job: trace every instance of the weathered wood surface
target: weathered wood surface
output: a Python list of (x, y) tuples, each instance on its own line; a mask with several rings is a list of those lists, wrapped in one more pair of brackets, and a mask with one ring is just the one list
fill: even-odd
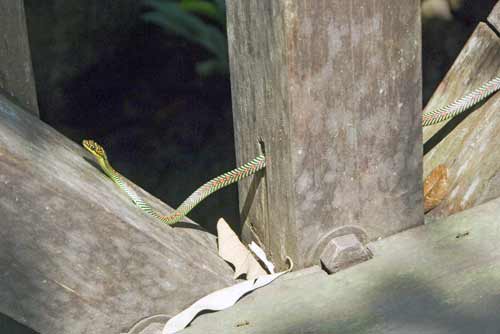
[(498, 33), (500, 33), (500, 2), (497, 2), (497, 3), (490, 14), (487, 19), (488, 21), (496, 31)]
[[(202, 231), (186, 227), (198, 225), (184, 223), (175, 228), (162, 224), (135, 207), (131, 202), (100, 170), (86, 151), (1, 96), (0, 97), (0, 312), (42, 333), (60, 334), (75, 333), (118, 333), (126, 330), (137, 320), (156, 313), (175, 314), (203, 295), (232, 283), (232, 270), (217, 254), (214, 237)], [(141, 195), (163, 212), (168, 212), (170, 208), (138, 188)]]
[(25, 108), (34, 114), (38, 116), (38, 104), (30, 54), (30, 50), (24, 7), (24, 0), (0, 0), (0, 89), (9, 95)]
[[(494, 198), (500, 197), (500, 114), (500, 94), (496, 93), (477, 109), (469, 113), (465, 118), (460, 116), (447, 122), (424, 128), (424, 134), (425, 150), (429, 152), (424, 156), (424, 176), (428, 175), (438, 164), (445, 164), (449, 170), (449, 194), (438, 207), (427, 214), (431, 217), (442, 217), (474, 206)], [(481, 23), (470, 38), (452, 67), (433, 95), (425, 110), (431, 110), (442, 106), (455, 100), (489, 80), (500, 75), (500, 38), (486, 24)]]
[(281, 279), (249, 295), (229, 310), (200, 316), (182, 334), (238, 333), (243, 334), (263, 333), (354, 334), (365, 333), (376, 334), (403, 333), (496, 334), (500, 332), (500, 318), (498, 312), (500, 308), (500, 249), (497, 244), (500, 237), (500, 198), (485, 204), (450, 217), (442, 221), (417, 227), (373, 243), (369, 245), (375, 256), (371, 260), (330, 276), (317, 273), (292, 280)]
[(420, 21), (418, 0), (390, 1), (274, 1), (240, 0), (228, 2), (228, 33), (237, 160), (241, 163), (259, 154), (259, 138), (263, 141), (268, 162), (262, 181), (244, 180), (240, 185), (240, 206), (245, 224), (244, 239), (257, 238), (270, 253), (274, 261), (284, 265), (285, 255), (291, 256), (299, 267), (316, 264), (323, 243), (318, 240), (341, 226), (355, 226), (366, 231), (370, 239), (387, 236), (423, 222), (421, 170), (421, 96)]

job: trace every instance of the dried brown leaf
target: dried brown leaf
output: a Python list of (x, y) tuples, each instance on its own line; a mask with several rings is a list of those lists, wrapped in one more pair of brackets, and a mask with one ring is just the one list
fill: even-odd
[(438, 206), (441, 203), (448, 193), (449, 189), (448, 180), (448, 168), (444, 165), (438, 165), (426, 178), (424, 182), (424, 211), (427, 212)]
[(246, 274), (247, 280), (253, 280), (253, 279), (263, 275), (267, 275), (267, 273), (253, 256), (251, 252), (242, 244), (238, 237), (225, 221), (224, 219), (220, 218), (217, 224), (219, 251), (219, 255), (225, 260), (234, 265), (235, 271), (234, 278), (237, 278), (243, 274)]

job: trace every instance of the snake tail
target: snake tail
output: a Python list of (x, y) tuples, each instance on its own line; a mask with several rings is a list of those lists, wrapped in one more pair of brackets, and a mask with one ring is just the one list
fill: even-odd
[(481, 86), (454, 102), (441, 108), (424, 113), (422, 123), (424, 127), (439, 123), (454, 117), (463, 112), (469, 109), (493, 94), (499, 90), (500, 90), (500, 76), (499, 76), (485, 83)]

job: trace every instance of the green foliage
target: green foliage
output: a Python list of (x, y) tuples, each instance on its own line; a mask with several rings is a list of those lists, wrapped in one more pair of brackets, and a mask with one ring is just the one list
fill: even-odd
[(223, 74), (227, 75), (229, 70), (228, 61), (228, 50), (226, 32), (225, 4), (224, 0), (144, 0), (143, 3), (152, 10), (142, 15), (143, 20), (161, 27), (166, 31), (180, 36), (193, 43), (200, 45), (212, 54), (213, 58), (197, 63), (196, 68), (198, 74), (205, 77), (214, 74)]

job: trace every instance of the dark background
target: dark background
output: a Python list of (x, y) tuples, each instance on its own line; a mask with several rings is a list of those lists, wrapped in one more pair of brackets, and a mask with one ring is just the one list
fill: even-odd
[[(78, 143), (85, 138), (92, 138), (104, 145), (115, 168), (129, 178), (170, 205), (176, 207), (199, 186), (209, 179), (235, 167), (229, 76), (216, 75), (200, 79), (195, 70), (195, 63), (210, 56), (204, 49), (156, 26), (144, 23), (140, 16), (144, 9), (137, 0), (53, 0), (47, 1), (25, 0), (34, 71), (36, 79), (41, 119)], [(428, 0), (422, 2), (423, 16), (423, 85), (425, 102), (446, 72), (479, 21), (484, 21), (497, 0)], [(236, 186), (221, 190), (203, 202), (188, 215), (213, 233), (218, 217), (224, 217), (235, 229), (239, 228)]]
[[(139, 15), (145, 10), (137, 0), (25, 0), (27, 20), (41, 119), (78, 143), (85, 138), (92, 138), (104, 145), (114, 167), (123, 174), (170, 205), (176, 207), (199, 186), (209, 179), (235, 167), (229, 76), (218, 75), (202, 78), (195, 72), (195, 64), (210, 56), (206, 50), (160, 28), (142, 21)], [(449, 68), (477, 24), (486, 19), (497, 0), (426, 0), (422, 2), (423, 82), (424, 104)], [(238, 232), (239, 228), (237, 191), (235, 185), (220, 191), (208, 198), (188, 215), (213, 233), (218, 217), (224, 217)], [(0, 333), (32, 333), (20, 325), (0, 314)]]

